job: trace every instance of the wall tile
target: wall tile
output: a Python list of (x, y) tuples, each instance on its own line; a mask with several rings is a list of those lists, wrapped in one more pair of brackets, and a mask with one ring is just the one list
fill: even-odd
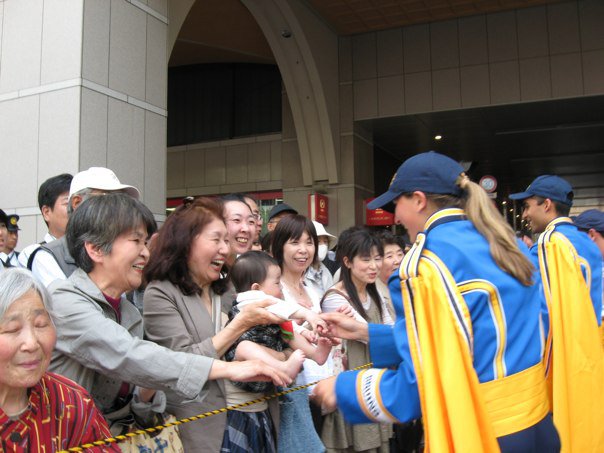
[(80, 87), (75, 87), (67, 89), (40, 94), (40, 112), (38, 158), (38, 178), (42, 181), (61, 173), (67, 172), (72, 174), (78, 172), (79, 158), (80, 112)]
[(354, 151), (353, 147), (354, 139), (354, 134), (349, 134), (341, 136), (340, 146), (339, 173), (342, 184), (354, 184)]
[(403, 73), (403, 54), (402, 31), (399, 27), (395, 29), (381, 31), (377, 33), (377, 75), (380, 77), (394, 75), (398, 75)]
[(520, 60), (520, 73), (521, 97), (522, 101), (531, 100), (547, 99), (551, 98), (551, 88), (550, 65), (548, 56), (523, 60)]
[(108, 97), (95, 91), (90, 90), (82, 87), (81, 102), (80, 131), (80, 155), (79, 170), (86, 169), (92, 166), (107, 166), (108, 113)]
[(403, 28), (403, 35), (404, 61), (404, 69), (405, 73), (411, 73), (430, 70), (430, 34), (428, 25), (418, 25)]
[(114, 171), (122, 183), (136, 186), (140, 191), (144, 186), (144, 162), (145, 114), (144, 110), (124, 102), (109, 98), (108, 105), (108, 132), (107, 167)]
[(161, 108), (166, 108), (167, 94), (167, 68), (166, 55), (167, 33), (167, 25), (151, 16), (147, 15), (147, 43), (146, 48), (147, 52), (146, 61), (146, 81), (145, 85), (146, 89), (146, 101)]
[(375, 33), (367, 33), (360, 35), (352, 36), (352, 54), (353, 80), (361, 80), (376, 77), (377, 56), (376, 41), (376, 37)]
[(460, 75), (459, 68), (448, 69), (433, 71), (432, 76), (433, 104), (434, 110), (443, 110), (459, 108), (461, 107), (461, 98)]
[(16, 248), (18, 250), (22, 250), (30, 244), (42, 241), (44, 234), (48, 230), (44, 227), (43, 232), (40, 236), (38, 233), (38, 216), (41, 220), (43, 216), (30, 215), (26, 216), (21, 214), (19, 221), (19, 226), (21, 230), (19, 233), (19, 237)]
[(338, 37), (338, 54), (339, 74), (339, 78), (340, 82), (345, 82), (352, 81), (352, 45), (350, 37)]
[(250, 145), (235, 145), (226, 147), (226, 184), (248, 183), (248, 149)]
[(427, 112), (432, 110), (432, 89), (431, 72), (421, 72), (419, 73), (409, 74), (405, 75), (404, 85), (405, 97), (405, 110), (407, 114), (423, 112)]
[(167, 17), (168, 15), (168, 0), (148, 0), (148, 6), (162, 15)]
[(518, 49), (520, 58), (527, 58), (548, 55), (549, 51), (548, 38), (547, 15), (547, 9), (544, 7), (537, 7), (533, 8), (516, 9), (516, 13), (518, 32)]
[(303, 181), (301, 164), (298, 143), (294, 140), (290, 141), (284, 141), (282, 144), (282, 174), (287, 176), (282, 179), (284, 189), (295, 187), (300, 187), (304, 185)]
[(583, 94), (583, 81), (581, 55), (580, 53), (553, 55), (550, 61), (551, 66), (552, 88), (552, 93), (554, 98), (561, 97), (578, 96)]
[(56, 0), (44, 2), (42, 49), (41, 83), (45, 84), (80, 77), (82, 64), (82, 32), (83, 0)]
[(270, 143), (270, 153), (271, 163), (270, 176), (272, 181), (277, 181), (282, 179), (282, 158), (281, 160), (282, 152), (282, 142), (279, 140)]
[(373, 144), (368, 142), (356, 135), (354, 137), (354, 156), (355, 178), (355, 186), (361, 185), (360, 186), (373, 189), (374, 183), (373, 160)]
[(398, 75), (396, 76), (377, 78), (378, 100), (378, 117), (384, 117), (404, 114), (404, 92), (403, 75)]
[(82, 67), (82, 76), (87, 79), (105, 86), (109, 85), (109, 53), (110, 15), (111, 2), (106, 0), (85, 0), (84, 7), (83, 32)]
[(205, 172), (205, 185), (218, 185), (226, 183), (226, 148), (221, 153), (220, 151), (214, 152), (207, 152), (205, 158), (205, 164), (204, 168)]
[(547, 5), (548, 19), (549, 43), (550, 55), (563, 53), (576, 52), (580, 50), (580, 44), (579, 25), (577, 5), (574, 1), (562, 3)]
[[(25, 169), (33, 175), (37, 174), (38, 168), (39, 96), (30, 96), (23, 98), (0, 102), (0, 137), (2, 137), (2, 146), (0, 146), (0, 162), (10, 162), (12, 167), (18, 169)], [(35, 177), (29, 178), (24, 178), (17, 172), (9, 172), (3, 171), (2, 191), (0, 189), (0, 207), (4, 208), (15, 207), (37, 206), (37, 198), (38, 182)]]
[(353, 89), (353, 83), (347, 83), (345, 84), (341, 84), (339, 88), (339, 95), (340, 133), (345, 133), (353, 131), (354, 102)]
[(14, 91), (25, 88), (38, 86), (40, 82), (42, 26), (43, 12), (43, 2), (36, 0), (21, 0), (4, 2), (2, 49), (0, 61), (0, 93)]
[(187, 150), (184, 155), (185, 162), (185, 166), (179, 177), (182, 181), (177, 187), (187, 187), (187, 188), (207, 185), (206, 184), (205, 177), (208, 172), (206, 170), (206, 152), (211, 153), (224, 153), (224, 148), (216, 147), (217, 148)]
[(488, 62), (487, 33), (486, 16), (482, 15), (467, 17), (458, 19), (460, 62), (462, 66), (482, 64)]
[(604, 2), (601, 0), (584, 0), (578, 3), (579, 11), (579, 16), (581, 35), (581, 42), (582, 50), (586, 51), (604, 49)]
[(3, 25), (4, 19), (4, 2), (0, 2), (0, 51), (2, 48)]
[(604, 94), (604, 50), (599, 50), (595, 51), (585, 52), (583, 55), (583, 66), (585, 89), (585, 94)]
[(147, 14), (140, 9), (122, 0), (111, 0), (111, 19), (109, 73), (109, 87), (139, 99), (145, 99), (146, 22)]
[(494, 63), (490, 65), (490, 76), (491, 98), (491, 104), (511, 103), (520, 101), (519, 65), (517, 60), (508, 62)]
[(489, 50), (489, 61), (494, 62), (512, 60), (518, 58), (518, 48), (517, 35), (516, 18), (514, 10), (505, 12), (487, 15), (488, 46)]
[(248, 169), (247, 180), (251, 182), (266, 181), (270, 180), (271, 154), (271, 149), (270, 142), (257, 142), (248, 146), (248, 156), (247, 154)]
[(165, 214), (166, 188), (166, 178), (161, 176), (167, 175), (166, 164), (167, 157), (166, 146), (166, 118), (148, 111), (145, 114), (145, 129), (144, 184), (143, 193), (144, 201), (153, 212), (159, 214)]
[(357, 120), (369, 118), (375, 118), (377, 115), (377, 79), (369, 79), (367, 80), (361, 80), (354, 82), (354, 119)]
[(457, 67), (460, 66), (459, 51), (458, 27), (456, 19), (451, 21), (438, 22), (430, 24), (431, 63), (433, 70)]
[[(181, 189), (185, 188), (185, 179), (183, 176), (185, 172), (186, 165), (185, 164), (185, 151), (180, 151), (176, 152), (167, 152), (167, 189), (170, 190)], [(203, 168), (199, 170), (203, 173)]]
[(468, 66), (460, 68), (461, 88), (461, 102), (463, 107), (472, 107), (490, 105), (490, 91), (489, 66), (485, 64), (484, 65)]

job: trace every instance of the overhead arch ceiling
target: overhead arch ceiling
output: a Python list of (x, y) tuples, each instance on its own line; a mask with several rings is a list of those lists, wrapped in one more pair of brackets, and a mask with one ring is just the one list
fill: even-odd
[[(275, 61), (270, 48), (259, 26), (245, 6), (238, 0), (197, 0), (191, 9), (180, 31), (170, 58), (170, 67), (190, 64), (240, 62), (274, 64)], [(437, 21), (448, 20), (470, 15), (483, 14), (560, 2), (560, 0), (299, 0), (305, 2), (336, 34), (344, 36)]]

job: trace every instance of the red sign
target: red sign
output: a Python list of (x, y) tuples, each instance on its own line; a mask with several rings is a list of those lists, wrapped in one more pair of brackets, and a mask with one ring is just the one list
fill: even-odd
[[(386, 211), (380, 208), (373, 210), (366, 208), (366, 222), (365, 222), (367, 226), (389, 226), (395, 223), (393, 214)], [(365, 206), (374, 199), (375, 198), (370, 198), (365, 200)]]
[(326, 195), (318, 194), (309, 194), (308, 199), (308, 210), (310, 219), (318, 222), (324, 225), (328, 225), (328, 221), (329, 217), (328, 212), (328, 198)]

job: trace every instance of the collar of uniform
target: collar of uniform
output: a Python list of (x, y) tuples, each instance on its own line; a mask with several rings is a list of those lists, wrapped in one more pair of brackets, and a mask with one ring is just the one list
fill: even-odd
[(572, 219), (568, 217), (559, 217), (553, 220), (546, 226), (545, 231), (552, 229), (555, 229), (556, 226), (563, 224), (569, 224), (573, 225)]
[(424, 227), (424, 231), (427, 233), (437, 226), (446, 223), (453, 221), (461, 220), (465, 220), (467, 218), (465, 214), (464, 210), (457, 208), (447, 208), (438, 211), (432, 214), (428, 219)]

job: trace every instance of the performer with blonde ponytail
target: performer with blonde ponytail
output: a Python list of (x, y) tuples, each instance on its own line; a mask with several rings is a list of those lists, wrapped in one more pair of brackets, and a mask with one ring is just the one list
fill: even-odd
[(368, 341), (374, 369), (341, 373), (338, 377), (318, 384), (313, 393), (325, 410), (339, 408), (350, 423), (403, 422), (423, 417), (426, 451), (439, 452), (554, 452), (560, 449), (559, 437), (552, 423), (542, 362), (542, 344), (539, 327), (540, 297), (537, 281), (539, 277), (529, 260), (527, 247), (517, 242), (513, 231), (503, 220), (484, 191), (467, 177), (458, 163), (442, 154), (429, 152), (414, 156), (403, 163), (393, 178), (388, 191), (369, 204), (370, 210), (395, 202), (395, 220), (404, 226), (415, 244), (404, 258), (399, 271), (390, 278), (389, 287), (397, 317), (396, 326), (364, 325), (335, 313), (321, 315), (328, 321), (331, 334), (341, 338)]

